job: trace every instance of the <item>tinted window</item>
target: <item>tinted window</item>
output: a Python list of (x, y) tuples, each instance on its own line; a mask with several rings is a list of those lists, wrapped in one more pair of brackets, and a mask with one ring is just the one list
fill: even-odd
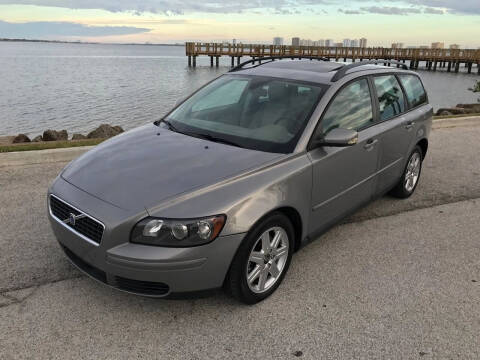
[(399, 77), (401, 82), (404, 87), (409, 103), (411, 107), (415, 107), (422, 104), (427, 102), (427, 98), (426, 93), (420, 80), (417, 76), (413, 75), (401, 75)]
[(329, 107), (322, 120), (321, 126), (323, 134), (326, 134), (334, 128), (340, 128), (356, 130), (360, 130), (370, 125), (373, 121), (373, 116), (369, 86), (367, 79), (362, 79), (351, 84), (339, 91)]
[(232, 75), (225, 75), (201, 89), (172, 112), (167, 118), (179, 132), (196, 136), (204, 136), (213, 137), (218, 141), (232, 142), (241, 147), (273, 152), (292, 152), (313, 110), (326, 87), (322, 85), (267, 77)]
[(219, 107), (230, 105), (238, 103), (245, 88), (248, 84), (248, 80), (244, 79), (239, 79), (237, 80), (233, 80), (224, 84), (213, 91), (199, 101), (192, 107), (192, 111), (199, 111)]
[(375, 77), (374, 81), (379, 103), (380, 113), (380, 117), (382, 121), (390, 119), (404, 112), (405, 110), (405, 102), (403, 93), (401, 87), (394, 75), (383, 76)]

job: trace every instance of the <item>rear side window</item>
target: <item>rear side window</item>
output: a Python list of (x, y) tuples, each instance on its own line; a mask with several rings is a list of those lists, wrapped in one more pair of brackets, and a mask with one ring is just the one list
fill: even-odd
[(410, 107), (413, 108), (418, 106), (427, 102), (427, 96), (424, 88), (421, 81), (417, 76), (413, 75), (400, 75), (399, 77), (402, 84), (405, 90)]
[(387, 75), (385, 76), (379, 76), (374, 78), (374, 82), (378, 99), (381, 121), (388, 120), (404, 112), (405, 110), (405, 101), (403, 92), (400, 85), (394, 75)]
[(368, 82), (365, 78), (348, 85), (339, 91), (326, 112), (321, 123), (322, 133), (326, 134), (334, 128), (341, 128), (354, 130), (358, 131), (373, 124), (373, 116), (371, 98)]

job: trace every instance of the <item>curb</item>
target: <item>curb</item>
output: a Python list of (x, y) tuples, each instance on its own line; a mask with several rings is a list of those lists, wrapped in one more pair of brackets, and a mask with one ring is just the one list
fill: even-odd
[(433, 123), (432, 127), (433, 129), (437, 129), (457, 127), (480, 126), (480, 117), (478, 116), (474, 116), (472, 117), (465, 117), (453, 118), (437, 119), (433, 120)]
[(79, 147), (55, 149), (39, 150), (16, 152), (0, 153), (0, 167), (9, 166), (17, 166), (48, 163), (65, 162), (69, 162), (73, 159), (81, 155), (95, 146), (86, 146), (84, 147)]

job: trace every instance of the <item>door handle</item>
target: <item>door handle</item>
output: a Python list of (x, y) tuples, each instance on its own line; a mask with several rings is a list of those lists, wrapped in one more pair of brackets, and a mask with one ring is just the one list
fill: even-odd
[(378, 140), (376, 139), (372, 139), (368, 140), (364, 146), (364, 150), (365, 149), (368, 151), (372, 149), (373, 149), (373, 148), (378, 142)]
[(415, 122), (411, 121), (410, 121), (406, 123), (405, 128), (405, 129), (409, 130), (413, 128), (415, 124)]

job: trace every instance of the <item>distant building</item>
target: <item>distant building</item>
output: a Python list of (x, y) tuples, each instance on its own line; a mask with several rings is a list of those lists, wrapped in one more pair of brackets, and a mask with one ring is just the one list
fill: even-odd
[(358, 39), (355, 39), (351, 41), (351, 47), (353, 47), (358, 48), (360, 43)]
[(360, 47), (362, 48), (366, 48), (367, 46), (367, 40), (366, 38), (362, 38), (358, 41), (360, 41)]
[(236, 45), (237, 41), (236, 39), (233, 39), (232, 42), (233, 45)]
[(343, 43), (341, 42), (337, 43), (336, 43), (332, 46), (337, 47), (343, 47)]
[(325, 41), (324, 39), (320, 39), (319, 41), (318, 39), (318, 46), (323, 47), (325, 46)]
[(273, 45), (283, 45), (284, 43), (284, 39), (281, 37), (274, 37), (273, 40)]
[(460, 45), (458, 44), (452, 44), (448, 47), (451, 49), (460, 49)]
[(293, 37), (292, 40), (292, 46), (300, 46), (300, 38), (296, 37)]
[(434, 49), (443, 49), (444, 47), (444, 43), (442, 42), (435, 42), (431, 44), (431, 48)]
[(333, 39), (329, 39), (325, 40), (325, 46), (327, 47), (331, 47), (335, 46), (334, 41)]
[(392, 43), (392, 46), (390, 46), (394, 49), (400, 49), (404, 47), (404, 43), (396, 42), (398, 43)]
[(426, 45), (422, 45), (418, 47), (421, 49), (429, 49), (430, 47)]
[(343, 47), (350, 47), (351, 45), (351, 40), (349, 39), (344, 39), (343, 42)]

